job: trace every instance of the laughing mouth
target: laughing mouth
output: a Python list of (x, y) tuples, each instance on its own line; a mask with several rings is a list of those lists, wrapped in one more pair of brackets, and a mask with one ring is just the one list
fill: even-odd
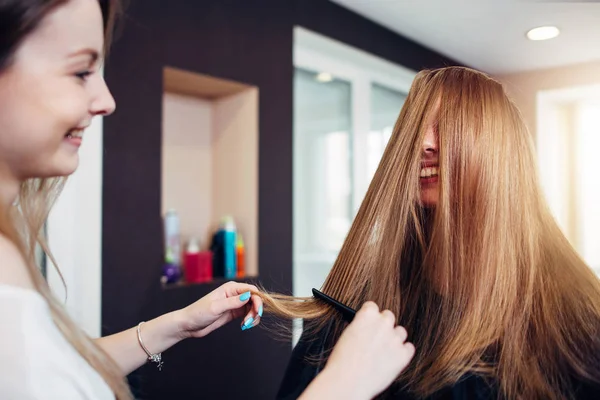
[(82, 137), (84, 130), (85, 129), (79, 128), (77, 129), (73, 129), (68, 132), (64, 137), (69, 139), (72, 138), (82, 138)]
[(431, 166), (429, 167), (423, 167), (420, 172), (420, 178), (426, 178), (437, 177), (438, 175), (439, 170), (438, 166)]

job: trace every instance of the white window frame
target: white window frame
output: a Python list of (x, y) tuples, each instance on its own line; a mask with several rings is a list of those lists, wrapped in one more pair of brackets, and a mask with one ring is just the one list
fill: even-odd
[[(542, 188), (550, 208), (558, 224), (577, 251), (581, 251), (580, 244), (578, 239), (583, 236), (577, 213), (579, 191), (574, 187), (569, 186), (573, 183), (569, 177), (570, 166), (565, 166), (564, 162), (578, 156), (574, 151), (575, 144), (574, 139), (563, 132), (559, 120), (560, 113), (565, 111), (565, 107), (576, 107), (570, 113), (571, 118), (576, 118), (577, 107), (586, 102), (596, 102), (600, 97), (600, 84), (595, 84), (537, 91), (536, 96), (536, 118), (537, 122), (536, 145), (539, 172)], [(600, 270), (596, 266), (595, 273), (600, 276)]]
[[(300, 27), (294, 27), (294, 50), (293, 55), (294, 67), (317, 72), (326, 72), (331, 74), (335, 77), (349, 82), (351, 86), (351, 110), (352, 208), (353, 216), (357, 212), (368, 188), (370, 181), (367, 169), (367, 159), (364, 151), (367, 147), (367, 136), (370, 130), (371, 102), (371, 85), (375, 84), (404, 93), (408, 93), (417, 72), (390, 62), (363, 51)], [(295, 254), (296, 261), (308, 262), (312, 261), (332, 263), (337, 255), (337, 251), (324, 254)]]

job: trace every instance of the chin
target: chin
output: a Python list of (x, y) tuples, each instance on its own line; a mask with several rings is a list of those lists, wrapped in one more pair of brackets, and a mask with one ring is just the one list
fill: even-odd
[(437, 202), (428, 202), (422, 201), (421, 204), (423, 208), (432, 209), (430, 208), (435, 208), (437, 206)]
[(74, 155), (64, 159), (54, 165), (53, 168), (49, 169), (50, 173), (45, 177), (61, 177), (68, 176), (74, 173), (77, 169), (79, 165), (79, 159), (78, 155)]
[(421, 194), (421, 203), (423, 207), (428, 208), (432, 208), (437, 206), (438, 200), (438, 193), (431, 193), (427, 191)]

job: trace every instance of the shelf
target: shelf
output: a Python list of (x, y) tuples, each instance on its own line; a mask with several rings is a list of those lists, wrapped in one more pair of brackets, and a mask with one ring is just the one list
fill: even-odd
[(260, 277), (256, 276), (245, 276), (247, 277), (229, 279), (221, 278), (217, 278), (207, 282), (197, 283), (180, 282), (171, 284), (161, 284), (163, 290), (167, 291), (172, 290), (184, 289), (192, 287), (201, 287), (212, 288), (211, 290), (218, 287), (227, 282), (232, 281), (245, 283), (249, 283), (255, 281)]
[(218, 229), (221, 217), (232, 216), (238, 231), (243, 237), (245, 249), (245, 272), (250, 277), (258, 275), (258, 103), (259, 93), (258, 88), (242, 83), (174, 68), (166, 67), (163, 72), (162, 169), (161, 212), (163, 216), (170, 209), (175, 209), (179, 216), (183, 249), (191, 237), (198, 239), (202, 250), (208, 250), (213, 235)]
[(258, 277), (246, 277), (231, 280), (225, 279), (218, 279), (204, 283), (190, 283), (163, 285), (159, 295), (153, 300), (155, 305), (153, 307), (154, 313), (158, 309), (158, 314), (162, 314), (183, 308), (197, 301), (210, 293), (228, 281), (233, 281), (252, 284), (256, 284)]

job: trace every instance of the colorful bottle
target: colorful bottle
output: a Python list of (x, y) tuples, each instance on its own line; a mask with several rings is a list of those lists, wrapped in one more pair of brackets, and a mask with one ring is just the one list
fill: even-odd
[(213, 235), (210, 249), (212, 256), (212, 274), (214, 278), (225, 278), (224, 263), (224, 245), (223, 247), (224, 232), (220, 229)]
[(164, 220), (165, 248), (165, 262), (181, 266), (181, 254), (180, 231), (180, 223), (178, 215), (174, 209), (169, 209), (166, 214)]
[(199, 253), (199, 263), (198, 267), (199, 271), (198, 275), (199, 277), (197, 282), (210, 282), (213, 278), (212, 253), (209, 251), (204, 251)]
[(232, 279), (236, 277), (237, 270), (236, 265), (236, 227), (232, 217), (228, 216), (223, 218), (222, 223), (221, 230), (223, 237), (223, 251), (224, 273), (224, 278), (228, 279)]
[(180, 267), (174, 264), (166, 262), (163, 266), (161, 280), (162, 284), (171, 284), (179, 282), (181, 278), (181, 272)]
[(245, 252), (244, 243), (241, 234), (238, 233), (236, 247), (237, 274), (237, 278), (241, 278), (245, 276)]
[(174, 283), (180, 280), (182, 275), (181, 266), (180, 224), (179, 218), (175, 210), (169, 209), (164, 218), (164, 237), (165, 241), (164, 250), (164, 262), (161, 281), (165, 283)]
[(168, 248), (165, 255), (165, 263), (163, 264), (161, 280), (162, 284), (169, 284), (178, 282), (181, 278), (181, 271), (180, 266), (174, 263), (173, 260), (172, 251)]
[(199, 267), (200, 253), (200, 249), (198, 243), (196, 239), (192, 237), (189, 241), (184, 254), (184, 265), (185, 275), (187, 282), (198, 282), (201, 280)]

